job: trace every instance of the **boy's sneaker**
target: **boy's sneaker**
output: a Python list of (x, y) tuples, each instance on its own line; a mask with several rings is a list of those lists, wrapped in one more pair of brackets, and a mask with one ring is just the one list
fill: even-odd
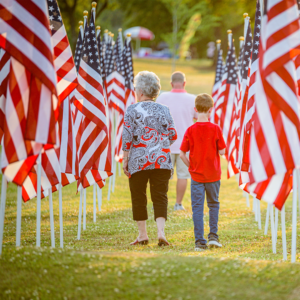
[(221, 248), (222, 246), (222, 245), (219, 241), (219, 239), (215, 237), (210, 237), (209, 239), (208, 246), (211, 248)]
[(207, 245), (206, 244), (202, 244), (199, 242), (198, 241), (195, 245), (195, 251), (203, 251), (208, 249)]
[(180, 204), (176, 203), (174, 207), (174, 211), (179, 210), (185, 210), (185, 208), (181, 205), (183, 204)]

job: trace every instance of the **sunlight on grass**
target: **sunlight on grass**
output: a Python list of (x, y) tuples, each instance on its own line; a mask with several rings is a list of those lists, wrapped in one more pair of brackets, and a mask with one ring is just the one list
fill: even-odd
[[(93, 224), (93, 188), (87, 188), (87, 230), (82, 231), (81, 240), (77, 241), (77, 228), (79, 204), (79, 194), (76, 194), (76, 183), (63, 188), (64, 238), (64, 249), (50, 249), (49, 199), (42, 199), (41, 240), (41, 249), (35, 248), (36, 222), (36, 199), (22, 205), (22, 221), (21, 248), (15, 249), (16, 217), (16, 186), (8, 184), (4, 234), (4, 250), (0, 262), (0, 299), (178, 299), (285, 299), (294, 300), (299, 298), (300, 265), (282, 262), (282, 249), (280, 220), (277, 244), (277, 254), (272, 253), (270, 230), (264, 236), (264, 230), (259, 230), (251, 208), (247, 208), (245, 199), (234, 178), (226, 180), (226, 162), (222, 159), (222, 178), (220, 196), (220, 208), (219, 233), (223, 248), (199, 252), (194, 252), (194, 239), (190, 192), (188, 187), (183, 203), (185, 211), (173, 211), (176, 195), (176, 178), (170, 181), (168, 219), (166, 226), (166, 235), (172, 246), (163, 248), (158, 247), (156, 238), (157, 230), (153, 217), (152, 204), (149, 197), (148, 209), (149, 219), (147, 223), (150, 242), (148, 246), (133, 247), (128, 244), (137, 237), (136, 223), (132, 221), (131, 203), (127, 177), (123, 176), (116, 178), (116, 187), (110, 201), (107, 201), (107, 185), (103, 190), (103, 201), (102, 210), (97, 212), (97, 221)], [(206, 60), (179, 63), (177, 69), (186, 73), (188, 81), (187, 90), (192, 93), (210, 92), (214, 76)], [(150, 61), (135, 60), (135, 72), (146, 70), (154, 71), (162, 80), (162, 90), (169, 90), (169, 81), (171, 66), (169, 61)], [(288, 258), (290, 261), (291, 237), (291, 196), (286, 204), (286, 217)], [(53, 193), (53, 199), (56, 245), (59, 246), (59, 226), (58, 193)], [(264, 228), (267, 204), (261, 201), (262, 217), (262, 227)], [(209, 233), (209, 214), (205, 206), (205, 235)], [(298, 238), (297, 244), (299, 249), (300, 243)]]

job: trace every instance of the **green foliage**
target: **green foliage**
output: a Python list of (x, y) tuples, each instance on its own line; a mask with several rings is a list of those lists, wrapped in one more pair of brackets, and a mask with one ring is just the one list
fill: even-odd
[[(188, 21), (192, 14), (197, 11), (201, 12), (202, 21), (193, 39), (191, 48), (195, 57), (205, 57), (206, 53), (207, 43), (218, 39), (222, 39), (222, 46), (225, 51), (227, 44), (227, 30), (231, 28), (237, 47), (239, 36), (243, 35), (243, 13), (247, 12), (252, 20), (252, 26), (254, 26), (254, 19), (256, 4), (256, 0), (152, 0), (148, 1), (140, 0), (98, 0), (97, 11), (97, 25), (100, 25), (102, 29), (108, 29), (116, 34), (119, 27), (126, 28), (137, 26), (142, 26), (151, 30), (155, 35), (155, 41), (142, 41), (142, 46), (154, 47), (161, 41), (166, 41), (171, 46), (173, 46), (172, 34), (173, 30), (173, 19), (172, 12), (177, 6), (178, 30), (178, 44), (182, 37)], [(78, 32), (78, 21), (83, 20), (82, 13), (85, 9), (90, 12), (92, 1), (80, 0), (58, 0), (71, 45), (74, 51)]]

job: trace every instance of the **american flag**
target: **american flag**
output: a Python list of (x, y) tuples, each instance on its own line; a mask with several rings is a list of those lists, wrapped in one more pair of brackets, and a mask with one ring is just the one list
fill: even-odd
[(78, 37), (76, 43), (75, 51), (74, 55), (74, 59), (76, 68), (77, 73), (79, 69), (79, 67), (81, 56), (83, 44), (82, 32), (83, 30), (81, 25), (79, 28)]
[(53, 61), (51, 38), (49, 30), (48, 10), (46, 1), (28, 1), (24, 2), (12, 0), (13, 1), (0, 1), (0, 46), (11, 56), (10, 69), (7, 86), (6, 97), (4, 135), (2, 157), (2, 165), (4, 173), (9, 181), (13, 181), (19, 185), (23, 183), (34, 163), (44, 144), (57, 144), (55, 122), (58, 116), (58, 104), (56, 86), (56, 74)]
[(235, 47), (234, 47), (233, 42), (228, 52), (228, 59), (226, 62), (226, 66), (225, 73), (227, 70), (227, 78), (225, 84), (225, 89), (221, 96), (220, 94), (217, 101), (217, 103), (220, 99), (220, 97), (223, 97), (222, 101), (220, 118), (220, 122), (219, 124), (223, 132), (224, 139), (227, 144), (227, 142), (229, 133), (229, 129), (231, 122), (235, 92), (237, 80), (236, 63)]
[(105, 73), (104, 57), (103, 54), (103, 44), (101, 40), (101, 32), (99, 29), (99, 32), (97, 34), (97, 42), (99, 51), (100, 67), (101, 74), (103, 85), (104, 87), (105, 85), (105, 80), (106, 82), (105, 76), (106, 78)]
[(221, 48), (218, 52), (217, 65), (216, 64), (215, 78), (214, 85), (212, 91), (212, 97), (215, 103), (215, 100), (216, 102), (218, 96), (218, 92), (222, 82), (223, 68), (223, 55), (222, 57), (223, 52)]
[(242, 148), (242, 143), (239, 142), (244, 140), (244, 128), (243, 130), (244, 123), (244, 119), (246, 111), (246, 105), (247, 105), (249, 85), (250, 75), (251, 58), (252, 52), (252, 34), (251, 27), (249, 21), (248, 27), (246, 33), (245, 41), (244, 52), (241, 71), (242, 82), (241, 83), (241, 89), (240, 98), (238, 106), (238, 114), (237, 131), (237, 135), (239, 138), (236, 144), (237, 148), (237, 164), (240, 169), (241, 163), (241, 158), (243, 154)]
[(253, 125), (251, 130), (250, 145), (250, 163), (251, 167), (250, 182), (254, 187), (252, 191), (257, 194), (259, 185), (268, 182), (268, 188), (264, 190), (262, 197), (265, 201), (274, 204), (277, 208), (281, 209), (287, 197), (290, 186), (290, 175), (295, 167), (300, 161), (300, 149), (299, 104), (297, 94), (297, 88), (293, 58), (300, 53), (300, 35), (298, 7), (295, 0), (267, 0), (265, 4), (265, 8), (262, 20), (262, 27), (259, 48), (259, 67), (256, 74), (255, 112)]
[(214, 121), (214, 123), (219, 125), (220, 123), (220, 117), (222, 110), (222, 108), (221, 110), (224, 100), (224, 95), (226, 88), (226, 84), (228, 73), (227, 61), (229, 60), (229, 56), (230, 52), (228, 50), (227, 52), (225, 64), (223, 64), (222, 73), (221, 85), (219, 88), (217, 96), (215, 101), (214, 102), (214, 107), (213, 111), (214, 115), (212, 118)]
[(88, 27), (86, 26), (84, 43), (82, 57), (80, 61), (78, 76), (79, 85), (77, 86), (76, 100), (74, 100), (74, 104), (82, 115), (78, 130), (79, 134), (77, 142), (78, 147), (79, 169), (80, 180), (78, 187), (79, 190), (90, 185), (91, 181), (88, 177), (90, 173), (100, 181), (111, 175), (110, 147), (108, 139), (108, 135), (105, 103), (100, 70), (101, 70), (95, 29), (94, 19), (92, 16)]
[(241, 174), (240, 183), (245, 183), (245, 180), (243, 180), (242, 172), (248, 172), (250, 167), (249, 154), (249, 149), (250, 131), (252, 124), (252, 119), (254, 111), (255, 106), (256, 80), (256, 73), (258, 69), (259, 59), (258, 55), (259, 51), (259, 47), (261, 26), (261, 17), (260, 4), (259, 0), (257, 2), (255, 20), (254, 32), (252, 52), (252, 57), (250, 70), (249, 83), (247, 84), (248, 92), (248, 97), (246, 105), (245, 114), (243, 124), (241, 124), (241, 131), (243, 136), (243, 140), (241, 142), (240, 154), (241, 154), (240, 162)]
[(238, 63), (236, 67), (237, 73), (237, 81), (234, 99), (233, 106), (231, 121), (228, 137), (227, 144), (227, 161), (228, 159), (227, 177), (229, 178), (238, 173), (239, 173), (239, 169), (236, 166), (236, 148), (237, 140), (236, 142), (237, 136), (237, 125), (239, 112), (238, 107), (239, 99), (241, 91), (241, 74), (243, 58), (244, 49), (244, 45), (243, 44), (240, 48)]
[(107, 54), (106, 58), (108, 61), (106, 72), (106, 87), (108, 102), (110, 109), (114, 109), (116, 111), (120, 114), (124, 115), (125, 111), (125, 79), (123, 75), (118, 70), (115, 66), (114, 58), (113, 49), (112, 43), (110, 43), (107, 50)]

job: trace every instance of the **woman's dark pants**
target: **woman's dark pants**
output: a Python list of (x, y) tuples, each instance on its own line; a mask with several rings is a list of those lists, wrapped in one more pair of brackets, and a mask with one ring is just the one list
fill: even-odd
[(150, 184), (151, 201), (152, 199), (154, 210), (154, 220), (160, 217), (164, 217), (167, 221), (167, 213), (168, 199), (167, 195), (171, 171), (166, 169), (155, 169), (151, 170), (144, 170), (134, 173), (129, 179), (129, 183), (131, 194), (133, 217), (134, 221), (142, 221), (148, 219), (147, 208), (147, 197), (146, 193), (148, 180)]

